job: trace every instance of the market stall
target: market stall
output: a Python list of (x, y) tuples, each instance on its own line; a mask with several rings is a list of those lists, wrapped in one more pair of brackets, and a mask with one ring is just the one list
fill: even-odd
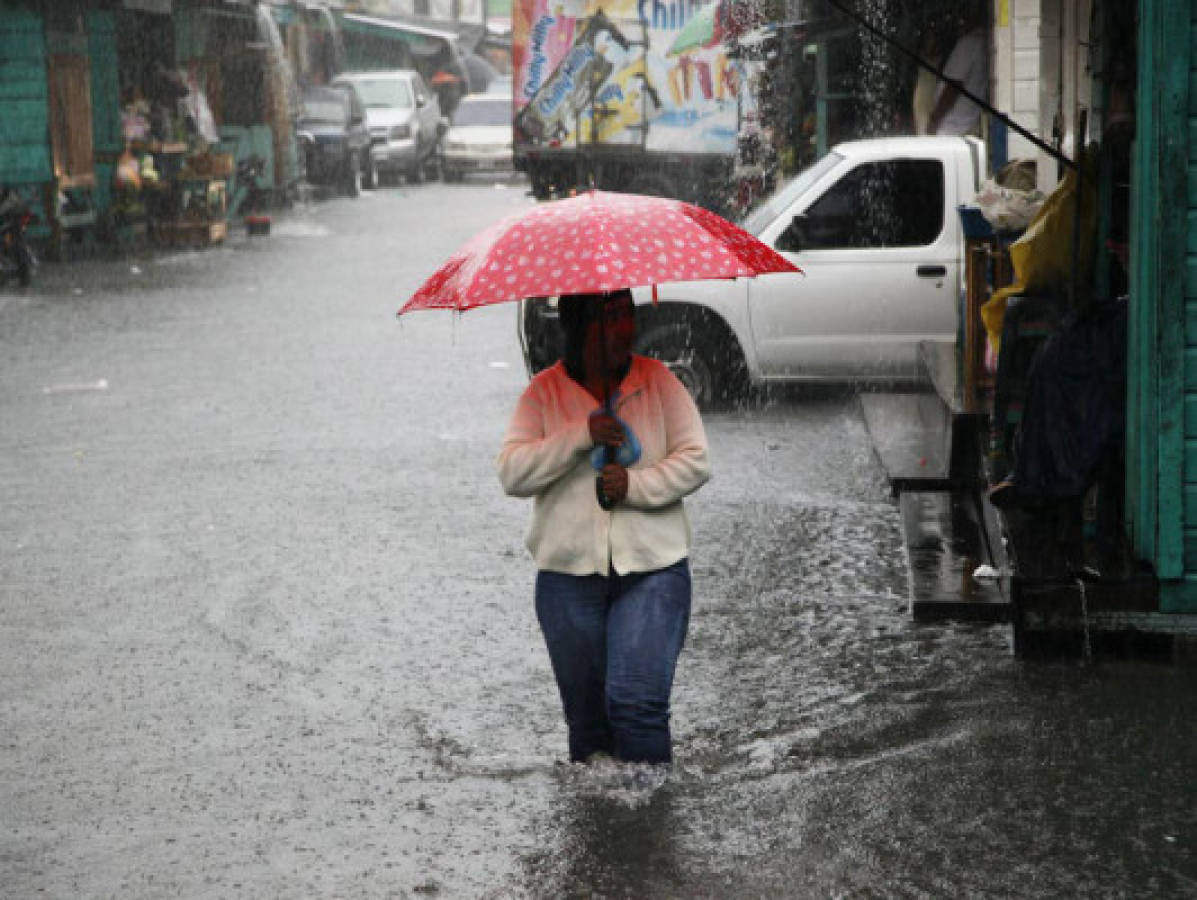
[[(226, 189), (223, 180), (231, 170), (231, 162), (210, 150), (219, 139), (205, 92), (175, 67), (174, 26), (167, 9), (134, 8), (122, 9), (117, 19), (117, 34), (121, 148), (113, 160), (111, 216), (114, 240), (119, 244), (138, 243), (147, 238), (166, 244), (186, 243), (201, 245), (224, 239), (224, 206), (218, 201)], [(197, 192), (205, 198), (201, 213)]]
[(279, 32), (269, 12), (256, 3), (173, 2), (148, 4), (140, 1), (120, 10), (117, 20), (120, 141), (111, 159), (113, 233), (118, 243), (146, 239), (165, 244), (203, 245), (223, 240), (226, 233), (230, 196), (238, 163), (258, 156), (263, 161), (253, 195), (279, 199), (300, 176), (294, 137), (297, 96)]
[[(294, 124), (300, 112), (298, 92), (278, 28), (269, 11), (256, 3), (200, 4), (174, 16), (177, 65), (196, 104), (196, 111), (208, 151), (232, 155), (232, 169), (254, 155), (266, 161), (257, 186), (273, 202), (281, 202), (301, 176)], [(204, 103), (212, 118), (204, 122)]]

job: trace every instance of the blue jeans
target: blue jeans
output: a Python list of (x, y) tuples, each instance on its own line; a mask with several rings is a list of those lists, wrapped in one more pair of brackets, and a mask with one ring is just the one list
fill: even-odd
[(562, 699), (568, 729), (570, 761), (580, 762), (600, 750), (627, 761), (663, 763), (671, 762), (670, 697), (676, 664), (685, 640), (691, 605), (691, 579), (687, 558), (665, 568), (645, 573), (576, 576), (546, 571), (538, 572), (535, 593), (536, 609)]

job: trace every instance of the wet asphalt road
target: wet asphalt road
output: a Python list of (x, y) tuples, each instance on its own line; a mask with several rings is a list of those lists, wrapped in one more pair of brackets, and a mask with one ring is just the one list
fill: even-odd
[(394, 310), (454, 247), (494, 217), (529, 203), (520, 185), (478, 181), (332, 199), (292, 211), (264, 241), (235, 236), (224, 249), (47, 268), (32, 293), (0, 296), (0, 897), (497, 897), (1184, 896), (1197, 889), (1196, 691), (1191, 671), (1131, 664), (1025, 666), (1011, 659), (1002, 627), (914, 626), (904, 612), (906, 571), (897, 517), (850, 395), (793, 396), (757, 410), (706, 416), (716, 476), (693, 500), (695, 612), (674, 698), (678, 765), (668, 778), (564, 766), (564, 726), (531, 606), (532, 569), (521, 543), (529, 509), (501, 494), (491, 465), (509, 413), (524, 383), (512, 307), (393, 320)]

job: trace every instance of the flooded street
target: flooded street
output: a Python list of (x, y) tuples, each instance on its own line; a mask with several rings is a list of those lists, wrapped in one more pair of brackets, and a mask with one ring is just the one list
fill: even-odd
[(612, 898), (1193, 896), (1197, 891), (1197, 685), (1194, 669), (1132, 662), (1029, 664), (1012, 659), (1005, 626), (915, 625), (906, 611), (907, 571), (899, 519), (852, 395), (831, 391), (786, 395), (757, 410), (706, 415), (715, 477), (688, 502), (694, 531), (694, 614), (674, 696), (675, 769), (669, 774), (569, 767), (557, 693), (532, 607), (533, 568), (522, 543), (531, 505), (503, 496), (492, 463), (525, 377), (511, 304), (465, 314), (393, 314), (437, 264), (485, 223), (530, 203), (521, 183), (469, 181), (384, 190), (299, 208), (277, 219), (271, 236), (207, 251), (47, 267), (30, 293), (0, 296), (0, 897), (367, 897)]

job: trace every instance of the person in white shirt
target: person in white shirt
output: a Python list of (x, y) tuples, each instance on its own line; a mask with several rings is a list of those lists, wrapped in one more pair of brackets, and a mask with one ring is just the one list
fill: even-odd
[(682, 499), (709, 480), (707, 441), (698, 411), (682, 383), (659, 361), (630, 353), (636, 331), (631, 291), (562, 297), (558, 309), (567, 344), (563, 358), (533, 378), (518, 403), (496, 463), (500, 480), (508, 495), (535, 499), (527, 545), (537, 565), (535, 606), (563, 703), (571, 762), (587, 762), (604, 753), (629, 762), (671, 763), (670, 698), (674, 674), (688, 626), (691, 601), (689, 562), (691, 532)]
[[(957, 40), (942, 70), (946, 77), (960, 84), (973, 95), (988, 101), (989, 85), (986, 46), (986, 33), (981, 12), (974, 11), (966, 22), (966, 32)], [(940, 135), (980, 134), (982, 108), (962, 93), (953, 83), (944, 82), (928, 121), (928, 133)]]

